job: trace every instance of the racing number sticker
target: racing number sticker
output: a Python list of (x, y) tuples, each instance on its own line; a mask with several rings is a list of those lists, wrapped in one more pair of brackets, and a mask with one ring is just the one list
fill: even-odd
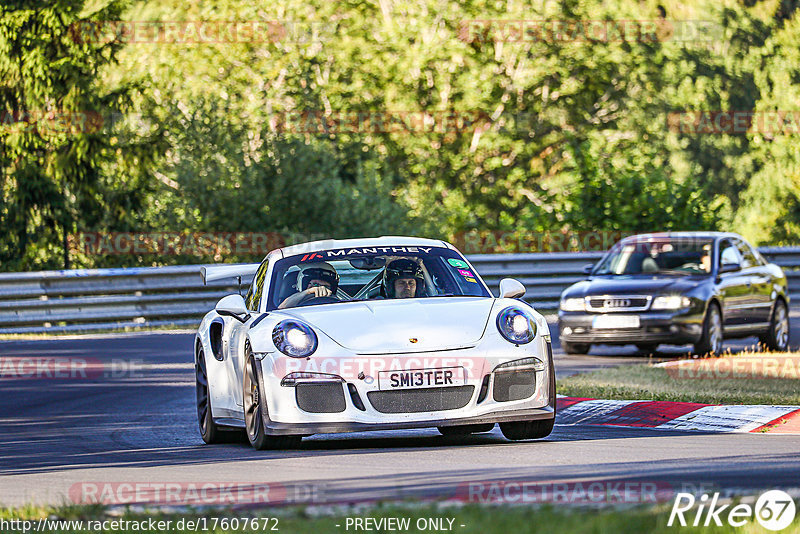
[(460, 269), (457, 269), (459, 273), (460, 274), (464, 277), (465, 281), (473, 283), (477, 283), (477, 281), (474, 276), (475, 276), (470, 270), (464, 269), (458, 268)]
[(467, 268), (469, 267), (467, 263), (461, 260), (453, 258), (451, 258), (447, 260), (450, 265), (457, 268)]

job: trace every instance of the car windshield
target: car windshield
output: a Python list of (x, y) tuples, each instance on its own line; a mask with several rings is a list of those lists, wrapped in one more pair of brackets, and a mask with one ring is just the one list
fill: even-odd
[(661, 274), (674, 275), (705, 274), (711, 272), (711, 253), (713, 249), (711, 240), (687, 239), (661, 239), (655, 240), (622, 242), (615, 245), (610, 252), (595, 269), (592, 274), (597, 275), (646, 275)]
[(459, 253), (448, 248), (430, 247), (388, 246), (326, 250), (296, 255), (277, 261), (274, 268), (268, 300), (267, 310), (356, 301), (401, 298), (423, 298), (453, 296), (491, 297), (479, 277)]

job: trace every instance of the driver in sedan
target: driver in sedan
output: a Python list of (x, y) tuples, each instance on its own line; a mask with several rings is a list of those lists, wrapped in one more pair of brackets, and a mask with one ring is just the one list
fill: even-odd
[(326, 297), (336, 298), (336, 293), (338, 288), (339, 276), (333, 266), (325, 262), (308, 264), (302, 267), (298, 275), (296, 285), (298, 292), (286, 298), (277, 308), (282, 309), (298, 306), (305, 301), (315, 298)]

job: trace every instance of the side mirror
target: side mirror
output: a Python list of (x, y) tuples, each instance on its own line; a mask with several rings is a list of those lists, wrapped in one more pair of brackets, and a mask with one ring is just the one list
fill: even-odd
[(719, 272), (722, 273), (733, 272), (741, 270), (741, 265), (738, 263), (723, 263), (720, 267), (720, 268)]
[(582, 270), (584, 274), (589, 275), (593, 269), (594, 268), (594, 264), (588, 264), (584, 266)]
[(523, 296), (526, 292), (524, 285), (515, 279), (505, 278), (500, 281), (499, 290), (500, 298), (518, 298)]
[(215, 311), (222, 316), (231, 316), (242, 322), (249, 320), (249, 314), (243, 296), (236, 294), (226, 296), (219, 300), (215, 307)]

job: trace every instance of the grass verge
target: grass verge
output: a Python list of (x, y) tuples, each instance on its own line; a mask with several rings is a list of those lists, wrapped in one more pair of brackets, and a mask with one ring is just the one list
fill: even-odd
[[(14, 529), (12, 521), (32, 521), (29, 532), (76, 533), (100, 532), (104, 534), (138, 532), (181, 533), (185, 532), (250, 533), (270, 532), (327, 534), (359, 531), (388, 532), (421, 532), (446, 531), (466, 534), (517, 533), (611, 533), (620, 534), (631, 533), (704, 532), (745, 534), (768, 531), (752, 520), (742, 527), (735, 528), (727, 525), (723, 516), (723, 527), (667, 527), (671, 504), (625, 509), (606, 509), (542, 506), (489, 506), (469, 505), (461, 507), (423, 506), (378, 506), (366, 508), (328, 507), (304, 509), (254, 510), (247, 512), (221, 511), (197, 513), (132, 512), (110, 515), (101, 507), (72, 506), (54, 509), (30, 507), (15, 509), (0, 509), (0, 526), (3, 532), (26, 532), (21, 529)], [(59, 529), (56, 520), (81, 521), (79, 528), (74, 522), (72, 528)], [(371, 528), (355, 528), (353, 520), (371, 518)], [(785, 532), (800, 532), (799, 514)], [(93, 521), (109, 521), (102, 530), (91, 529)], [(51, 522), (37, 528), (33, 525), (43, 517)], [(376, 528), (382, 519), (392, 519), (396, 523), (383, 523), (383, 528)], [(110, 524), (114, 521), (137, 522), (138, 526), (130, 524)], [(686, 516), (689, 525), (695, 516), (691, 510)]]
[(607, 399), (682, 401), (712, 404), (745, 404), (800, 405), (800, 353), (743, 353), (732, 356), (683, 360), (660, 365), (626, 365), (568, 377), (558, 381), (557, 389), (560, 395)]

